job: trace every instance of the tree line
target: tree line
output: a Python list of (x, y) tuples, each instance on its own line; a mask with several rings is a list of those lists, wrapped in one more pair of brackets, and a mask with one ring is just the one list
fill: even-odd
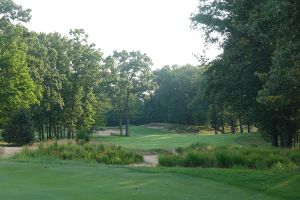
[(0, 38), (1, 45), (0, 50), (0, 99), (0, 123), (2, 127), (9, 123), (10, 118), (17, 110), (22, 109), (22, 114), (26, 108), (31, 115), (40, 140), (49, 139), (74, 138), (76, 132), (89, 132), (94, 124), (103, 125), (106, 111), (110, 109), (115, 109), (119, 112), (121, 123), (126, 119), (126, 135), (130, 134), (128, 130), (130, 107), (129, 101), (132, 97), (139, 96), (150, 89), (152, 73), (150, 69), (152, 63), (149, 57), (139, 51), (128, 52), (124, 51), (119, 52), (115, 51), (112, 56), (104, 58), (102, 52), (89, 42), (88, 35), (81, 29), (72, 29), (67, 37), (57, 33), (38, 33), (28, 30), (23, 24), (31, 20), (30, 9), (24, 9), (10, 0), (0, 1), (0, 27), (1, 31)]
[(191, 17), (194, 27), (202, 29), (204, 32), (208, 43), (219, 43), (225, 51), (219, 57), (209, 64), (208, 70), (205, 72), (207, 81), (206, 85), (207, 89), (207, 97), (212, 101), (217, 113), (229, 111), (235, 114), (240, 120), (253, 122), (259, 128), (260, 132), (271, 138), (272, 145), (286, 147), (299, 146), (300, 76), (300, 39), (300, 2), (296, 0), (246, 0), (242, 1), (226, 0), (200, 0), (199, 8), (198, 12)]
[(196, 66), (189, 65), (181, 66), (166, 66), (155, 71), (151, 70), (152, 61), (147, 55), (137, 51), (116, 51), (106, 58), (89, 40), (88, 35), (81, 29), (71, 30), (67, 37), (57, 33), (37, 33), (29, 30), (23, 25), (31, 19), (30, 10), (22, 8), (11, 0), (0, 1), (0, 89), (0, 124), (3, 128), (9, 121), (13, 113), (19, 109), (27, 109), (31, 115), (40, 140), (49, 139), (74, 138), (77, 133), (90, 131), (94, 126), (119, 126), (121, 135), (129, 135), (129, 124), (141, 124), (155, 122), (201, 125), (213, 127), (215, 133), (238, 132), (251, 132), (252, 127), (256, 127), (274, 146), (291, 147), (299, 147), (300, 76), (299, 59), (299, 2), (295, 0), (268, 0), (264, 1), (254, 0), (237, 1), (229, 0), (200, 0), (198, 11), (192, 15), (191, 21), (194, 28), (203, 30), (207, 43), (218, 43), (225, 51), (213, 61)]

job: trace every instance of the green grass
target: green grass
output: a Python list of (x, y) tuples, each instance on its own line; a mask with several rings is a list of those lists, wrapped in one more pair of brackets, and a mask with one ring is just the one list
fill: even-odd
[(140, 168), (118, 167), (93, 165), (73, 164), (66, 164), (35, 162), (0, 161), (0, 186), (1, 190), (0, 195), (0, 199), (29, 200), (46, 200), (50, 199), (65, 200), (96, 200), (100, 199), (115, 200), (142, 200), (181, 200), (185, 199), (190, 200), (198, 199), (213, 200), (228, 200), (275, 200), (286, 199), (295, 200), (300, 198), (298, 190), (300, 182), (299, 171), (282, 172), (278, 175), (276, 171), (221, 170), (211, 169), (189, 169), (189, 170), (178, 168), (173, 169), (163, 168), (146, 169)]
[(164, 173), (168, 172), (172, 172), (177, 174), (181, 174), (188, 175), (199, 178), (207, 179), (219, 182), (226, 184), (233, 185), (253, 190), (275, 196), (290, 200), (298, 200), (300, 197), (299, 187), (300, 187), (300, 169), (290, 170), (257, 170), (235, 169), (212, 169), (196, 168), (190, 169), (184, 168), (166, 168)]
[(166, 129), (150, 129), (143, 126), (130, 126), (131, 137), (108, 136), (110, 137), (94, 136), (92, 140), (95, 141), (108, 144), (114, 144), (123, 146), (127, 148), (136, 149), (143, 149), (147, 150), (154, 149), (173, 149), (179, 147), (185, 147), (197, 142), (209, 144), (219, 145), (236, 144), (246, 146), (266, 147), (270, 147), (270, 144), (266, 143), (257, 133), (247, 134), (239, 134), (213, 135), (201, 134), (174, 133), (170, 132)]
[[(47, 160), (18, 161), (14, 160), (0, 160), (0, 199), (29, 200), (48, 200), (52, 199), (65, 200), (96, 200), (100, 199), (111, 200), (181, 200), (196, 200), (200, 199), (211, 200), (294, 200), (300, 199), (300, 169), (280, 170), (260, 170), (238, 169), (171, 168), (143, 168), (89, 164), (82, 161)], [(272, 148), (257, 134), (214, 135), (202, 134), (171, 133), (166, 129), (149, 129), (142, 126), (131, 126), (131, 137), (122, 137), (114, 136), (104, 137), (94, 136), (93, 141), (97, 143), (120, 145), (128, 148), (144, 150), (159, 149), (166, 150), (185, 147), (198, 142), (216, 146), (237, 145), (245, 147), (257, 147)]]

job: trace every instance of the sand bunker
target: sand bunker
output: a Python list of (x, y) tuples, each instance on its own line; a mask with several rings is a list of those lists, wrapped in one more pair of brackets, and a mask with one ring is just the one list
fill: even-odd
[[(108, 128), (104, 130), (99, 131), (101, 130), (96, 131), (94, 134), (94, 135), (99, 136), (107, 136), (116, 135), (120, 135), (120, 130), (116, 128)], [(123, 129), (123, 134), (125, 133), (125, 129)]]
[(164, 128), (164, 124), (158, 123), (149, 123), (151, 124), (144, 125), (144, 127), (152, 129), (163, 129)]
[(22, 147), (0, 147), (0, 154), (1, 156), (6, 158), (10, 157), (19, 152), (22, 150)]

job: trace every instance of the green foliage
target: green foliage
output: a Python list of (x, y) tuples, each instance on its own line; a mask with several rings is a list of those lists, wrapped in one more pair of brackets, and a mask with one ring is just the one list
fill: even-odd
[(11, 0), (3, 0), (1, 1), (0, 2), (0, 12), (1, 16), (0, 20), (3, 21), (8, 21), (12, 20), (12, 21), (16, 20), (24, 22), (26, 22), (30, 21), (31, 17), (30, 12), (32, 11), (29, 9), (23, 9), (22, 6), (18, 5)]
[[(245, 120), (248, 124), (252, 122), (270, 137), (274, 146), (295, 147), (299, 146), (299, 135), (297, 132), (300, 124), (299, 117), (300, 104), (299, 99), (299, 82), (300, 78), (299, 73), (299, 58), (298, 54), (300, 45), (299, 1), (283, 0), (267, 0), (263, 1), (253, 0), (238, 1), (200, 0), (199, 9), (191, 18), (195, 27), (200, 28), (204, 31), (208, 43), (219, 43), (224, 49), (223, 53), (215, 60), (209, 64), (209, 68), (206, 73), (207, 78), (206, 89), (206, 96), (210, 99), (215, 111), (214, 114), (214, 124), (217, 125), (220, 121), (217, 116), (219, 110), (223, 111), (224, 109), (232, 113), (230, 119), (233, 128), (235, 123), (233, 118), (239, 118), (239, 124), (242, 125)], [(224, 117), (220, 120), (223, 121)]]
[(135, 109), (132, 99), (144, 99), (154, 88), (152, 71), (151, 71), (150, 67), (152, 63), (151, 59), (145, 54), (144, 54), (139, 51), (134, 51), (128, 52), (124, 50), (120, 52), (114, 51), (113, 56), (107, 57), (105, 65), (103, 69), (103, 73), (107, 76), (105, 84), (107, 84), (105, 88), (112, 103), (114, 111), (118, 113), (119, 123), (120, 128), (123, 122), (123, 118), (125, 118), (126, 124), (126, 136), (130, 135), (129, 134), (129, 119), (130, 115)]
[(1, 114), (0, 121), (5, 122), (10, 113), (15, 111), (22, 107), (27, 108), (31, 105), (38, 103), (37, 94), (35, 94), (35, 85), (33, 81), (30, 76), (29, 69), (27, 64), (26, 55), (27, 48), (22, 37), (23, 32), (22, 28), (9, 25), (5, 30), (3, 34), (0, 35), (0, 40), (1, 44), (0, 51), (0, 63), (1, 67), (0, 72), (0, 116)]
[(181, 148), (177, 150), (178, 155), (170, 154), (165, 154), (160, 155), (159, 160), (159, 164), (162, 166), (173, 167), (177, 166), (188, 167), (218, 168), (238, 168), (261, 169), (286, 169), (300, 167), (299, 156), (300, 155), (298, 150), (260, 149), (247, 147), (233, 146), (224, 146), (218, 147), (210, 145), (200, 144), (194, 144), (189, 147), (185, 148)]
[(80, 143), (82, 143), (89, 142), (91, 139), (91, 133), (92, 135), (91, 131), (90, 131), (87, 129), (82, 128), (78, 130), (76, 134), (76, 141)]
[(199, 67), (191, 66), (192, 65), (178, 66), (174, 65), (173, 67), (166, 66), (161, 69), (154, 72), (157, 88), (151, 97), (145, 101), (144, 115), (145, 121), (149, 123), (154, 122), (176, 123), (181, 124), (205, 124), (207, 121), (207, 105), (205, 100), (199, 98), (198, 93), (202, 92), (202, 81), (203, 77), (202, 74), (203, 70)]
[(21, 145), (29, 144), (34, 141), (34, 134), (33, 123), (30, 115), (28, 111), (24, 109), (20, 109), (20, 110), (12, 115), (10, 120), (6, 127), (5, 128), (2, 134), (2, 137), (5, 142), (14, 144), (18, 146), (23, 146)]
[(52, 144), (40, 144), (36, 150), (31, 150), (26, 148), (18, 154), (13, 157), (16, 159), (31, 159), (46, 160), (50, 159), (69, 160), (80, 160), (93, 162), (107, 164), (122, 165), (127, 164), (138, 163), (143, 161), (143, 157), (140, 155), (131, 151), (125, 149), (119, 146), (108, 146), (97, 144), (86, 144), (80, 145), (71, 143), (63, 144), (54, 143)]
[[(42, 93), (41, 98), (41, 104), (33, 107), (34, 113), (34, 120), (39, 132), (40, 139), (47, 139), (66, 137), (74, 137), (76, 129), (90, 129), (95, 122), (95, 118), (103, 118), (103, 113), (96, 114), (96, 110), (101, 110), (103, 105), (100, 102), (98, 91), (99, 84), (101, 79), (100, 74), (100, 70), (102, 54), (99, 50), (95, 48), (95, 45), (88, 42), (88, 37), (82, 29), (72, 30), (69, 37), (64, 37), (57, 33), (51, 33), (47, 34), (41, 33), (27, 33), (26, 41), (28, 48), (28, 54), (27, 59), (30, 66), (31, 75), (35, 83)], [(59, 131), (54, 128), (48, 128), (46, 136), (45, 134), (45, 127), (58, 127)]]

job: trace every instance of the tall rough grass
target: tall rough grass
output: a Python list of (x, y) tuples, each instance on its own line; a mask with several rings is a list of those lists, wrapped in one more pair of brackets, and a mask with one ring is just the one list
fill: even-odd
[(15, 159), (31, 159), (46, 160), (50, 159), (73, 160), (82, 160), (89, 161), (106, 164), (119, 164), (117, 165), (127, 164), (138, 163), (143, 161), (143, 156), (134, 152), (130, 151), (119, 146), (109, 146), (98, 144), (85, 144), (79, 145), (75, 143), (61, 144), (55, 143), (50, 144), (40, 144), (37, 149), (33, 150), (26, 148), (19, 153), (14, 156)]
[(159, 158), (159, 163), (161, 166), (172, 167), (180, 166), (181, 167), (192, 167), (215, 168), (238, 168), (261, 169), (270, 169), (274, 168), (278, 169), (295, 168), (300, 167), (300, 150), (272, 149), (262, 149), (246, 147), (234, 146), (218, 147), (209, 145), (201, 144), (194, 144), (189, 147), (185, 148), (178, 148), (175, 153), (161, 154)]

